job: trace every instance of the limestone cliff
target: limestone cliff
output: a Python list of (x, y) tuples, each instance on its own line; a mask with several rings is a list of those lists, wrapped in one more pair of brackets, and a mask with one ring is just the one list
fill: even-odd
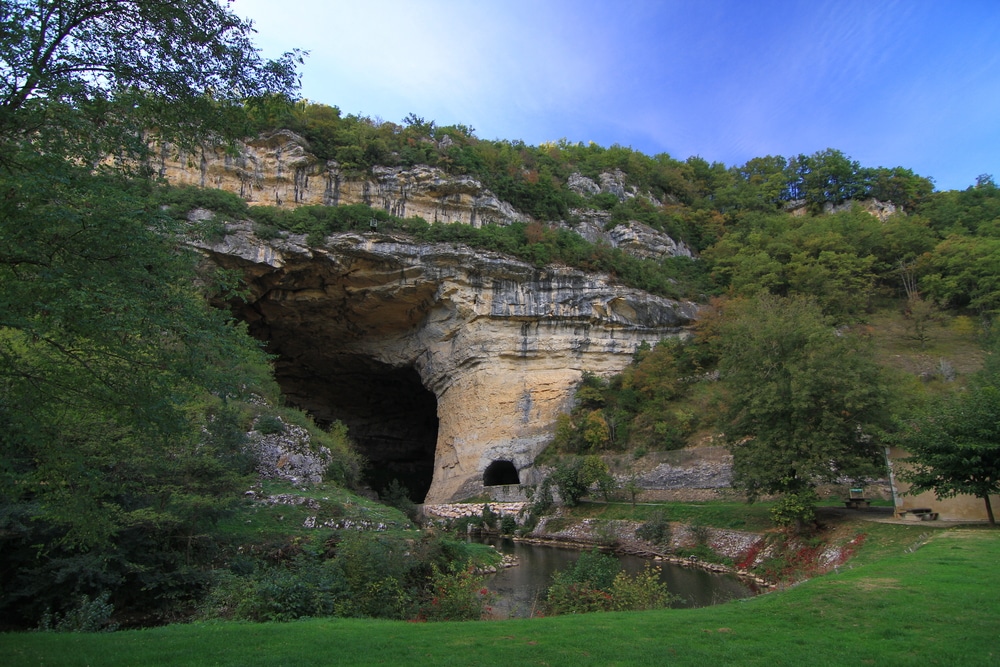
[[(226, 190), (238, 194), (250, 203), (292, 207), (307, 205), (365, 204), (399, 217), (419, 216), (430, 222), (458, 222), (476, 226), (528, 222), (530, 218), (498, 198), (474, 178), (464, 175), (450, 175), (437, 168), (421, 165), (406, 169), (398, 167), (376, 167), (367, 175), (346, 174), (335, 161), (322, 161), (310, 152), (306, 140), (290, 131), (280, 130), (238, 144), (233, 154), (220, 147), (206, 146), (193, 153), (183, 151), (169, 144), (160, 145), (153, 168), (173, 185), (195, 185)], [(608, 229), (609, 212), (588, 210), (573, 211), (573, 223), (559, 222), (590, 241), (605, 243), (638, 257), (655, 259), (672, 256), (692, 256), (690, 249), (661, 232), (635, 221)], [(610, 193), (622, 199), (639, 196), (634, 188), (626, 188), (624, 173), (617, 171), (602, 175), (600, 185), (577, 174), (570, 178), (570, 187), (583, 194)]]
[(160, 145), (154, 168), (173, 185), (194, 185), (221, 189), (236, 193), (250, 203), (292, 207), (300, 205), (332, 205), (361, 203), (382, 209), (399, 217), (419, 216), (430, 222), (459, 222), (476, 226), (492, 223), (505, 224), (528, 219), (505, 202), (501, 201), (475, 179), (468, 176), (451, 176), (437, 168), (418, 165), (410, 169), (395, 167), (376, 167), (370, 175), (361, 176), (344, 173), (335, 161), (324, 161), (309, 152), (307, 141), (290, 131), (281, 130), (238, 144), (234, 155), (220, 147), (207, 146), (191, 154), (168, 144)]
[(267, 240), (256, 238), (249, 223), (228, 225), (225, 238), (201, 247), (207, 258), (219, 266), (239, 270), (247, 279), (249, 298), (229, 304), (276, 356), (276, 375), (290, 401), (312, 412), (319, 421), (342, 419), (376, 467), (390, 468), (408, 461), (418, 468), (424, 455), (429, 475), (427, 502), (445, 502), (481, 493), (484, 473), (491, 462), (511, 462), (521, 483), (533, 481), (533, 460), (551, 437), (557, 415), (567, 408), (583, 371), (610, 374), (626, 366), (638, 344), (677, 334), (696, 316), (696, 305), (657, 297), (610, 283), (605, 277), (562, 267), (540, 270), (509, 257), (451, 244), (420, 244), (403, 237), (381, 234), (344, 233), (329, 237), (323, 247), (307, 248), (303, 237), (293, 235)]

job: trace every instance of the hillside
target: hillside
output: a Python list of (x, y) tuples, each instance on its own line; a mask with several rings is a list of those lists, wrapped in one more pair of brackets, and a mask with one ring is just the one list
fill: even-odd
[[(884, 476), (882, 445), (928, 424), (944, 446), (965, 443), (963, 409), (976, 407), (975, 445), (990, 459), (996, 439), (989, 422), (1000, 377), (985, 346), (981, 374), (971, 350), (998, 308), (1000, 192), (989, 175), (962, 192), (934, 192), (931, 181), (902, 167), (864, 167), (838, 151), (758, 158), (733, 166), (642, 154), (627, 147), (480, 139), (469, 126), (441, 127), (413, 115), (396, 125), (295, 99), (297, 52), (264, 61), (252, 42), (252, 27), (221, 4), (127, 0), (105, 3), (6, 3), (0, 58), (8, 85), (0, 94), (0, 556), (0, 627), (82, 629), (163, 624), (196, 617), (286, 620), (303, 616), (422, 617), (435, 612), (438, 588), (475, 595), (474, 569), (491, 559), (463, 543), (430, 533), (412, 534), (401, 514), (371, 504), (375, 493), (410, 512), (414, 500), (468, 498), (497, 485), (522, 494), (520, 473), (546, 502), (555, 486), (566, 504), (611, 487), (608, 463), (682, 449), (702, 436), (724, 431), (736, 489), (749, 497), (776, 496), (774, 519), (792, 529), (807, 530), (818, 484)], [(281, 488), (259, 482), (274, 469), (297, 470)], [(406, 489), (397, 471), (419, 470), (425, 486)], [(260, 444), (293, 433), (299, 445), (287, 451)]]

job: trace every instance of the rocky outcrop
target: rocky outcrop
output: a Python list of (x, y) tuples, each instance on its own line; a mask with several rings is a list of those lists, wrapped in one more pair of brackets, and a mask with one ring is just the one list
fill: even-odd
[[(463, 223), (478, 227), (487, 224), (507, 225), (513, 222), (527, 222), (531, 219), (498, 198), (477, 180), (467, 175), (450, 175), (437, 168), (421, 165), (406, 169), (399, 167), (376, 167), (365, 177), (345, 173), (335, 161), (321, 161), (310, 152), (306, 140), (290, 131), (280, 130), (236, 145), (235, 154), (220, 147), (205, 146), (192, 154), (169, 144), (161, 145), (153, 168), (172, 184), (217, 188), (236, 193), (251, 204), (280, 206), (365, 204), (399, 217), (421, 217), (430, 222)], [(656, 259), (672, 256), (691, 256), (690, 249), (661, 232), (634, 220), (605, 231), (610, 216), (608, 212), (582, 209), (572, 212), (576, 221), (571, 228), (589, 241), (605, 243), (638, 257)], [(624, 172), (616, 171), (600, 174), (601, 185), (579, 174), (572, 174), (567, 183), (571, 189), (587, 196), (604, 192), (613, 194), (620, 199), (640, 196), (636, 188), (626, 185)]]
[[(851, 211), (854, 206), (858, 206), (881, 222), (886, 222), (892, 215), (904, 213), (904, 208), (891, 202), (884, 202), (871, 198), (863, 200), (848, 200), (835, 204), (831, 202), (824, 202), (822, 208), (823, 214), (833, 214)], [(784, 209), (793, 216), (804, 216), (809, 214), (811, 208), (806, 200), (794, 200), (786, 203)]]
[[(308, 247), (300, 235), (264, 240), (255, 236), (249, 223), (228, 225), (224, 239), (201, 246), (207, 258), (219, 266), (240, 271), (249, 286), (247, 298), (229, 304), (276, 356), (275, 373), (290, 401), (310, 411), (320, 422), (339, 419), (348, 424), (354, 437), (368, 443), (365, 455), (378, 462), (381, 448), (396, 449), (395, 461), (410, 458), (416, 467), (425, 448), (431, 480), (425, 501), (435, 504), (482, 493), (484, 471), (493, 462), (512, 462), (521, 483), (534, 482), (534, 457), (549, 443), (558, 413), (569, 408), (573, 391), (585, 370), (604, 375), (622, 370), (639, 344), (678, 334), (696, 315), (696, 306), (613, 284), (605, 277), (559, 266), (542, 270), (505, 256), (450, 244), (423, 244), (395, 235), (344, 233), (329, 237), (322, 247)], [(429, 444), (410, 444), (418, 434), (431, 434)]]
[(309, 431), (299, 426), (284, 423), (279, 433), (264, 433), (258, 430), (249, 431), (245, 451), (252, 456), (258, 476), (263, 479), (283, 479), (295, 484), (321, 482), (332, 459), (331, 452), (325, 446), (316, 449), (312, 446)]
[(730, 487), (732, 475), (732, 456), (725, 447), (711, 446), (667, 452), (661, 455), (662, 460), (649, 469), (636, 475), (636, 482), (643, 489), (697, 490), (704, 489), (726, 489)]
[(220, 147), (207, 146), (193, 153), (182, 150), (170, 144), (161, 145), (153, 168), (173, 185), (192, 185), (222, 189), (238, 194), (249, 203), (289, 207), (312, 205), (367, 204), (400, 217), (421, 217), (430, 222), (460, 222), (478, 227), (484, 224), (507, 224), (528, 219), (507, 203), (500, 200), (475, 179), (468, 176), (451, 176), (437, 168), (420, 165), (407, 169), (396, 167), (376, 167), (365, 177), (345, 173), (335, 161), (323, 161), (311, 153), (305, 140), (291, 131), (281, 130), (236, 145), (235, 154)]
[(691, 249), (682, 242), (677, 242), (668, 235), (638, 221), (631, 221), (608, 228), (610, 213), (602, 211), (575, 211), (576, 221), (571, 225), (565, 225), (591, 243), (603, 243), (615, 248), (619, 248), (627, 254), (644, 259), (652, 259), (657, 260), (675, 256), (694, 257)]

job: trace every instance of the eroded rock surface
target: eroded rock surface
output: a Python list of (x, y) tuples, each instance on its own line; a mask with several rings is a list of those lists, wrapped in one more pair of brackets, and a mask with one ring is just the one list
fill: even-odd
[(283, 428), (280, 433), (265, 433), (255, 430), (248, 432), (245, 448), (253, 457), (257, 474), (263, 479), (284, 479), (296, 484), (321, 482), (331, 461), (331, 452), (325, 447), (313, 448), (308, 431), (302, 427), (290, 424), (282, 424)]
[(431, 481), (425, 501), (437, 504), (482, 493), (484, 471), (494, 461), (512, 461), (522, 483), (534, 482), (533, 460), (552, 436), (557, 415), (568, 408), (583, 371), (610, 375), (626, 366), (638, 344), (680, 334), (698, 312), (694, 304), (674, 301), (610, 283), (605, 277), (563, 267), (542, 270), (505, 256), (451, 244), (423, 244), (395, 235), (344, 233), (329, 237), (322, 248), (309, 248), (301, 236), (262, 240), (255, 236), (249, 223), (229, 225), (225, 238), (201, 248), (219, 266), (239, 270), (248, 282), (249, 298), (229, 304), (276, 356), (275, 373), (290, 401), (310, 411), (320, 422), (341, 419), (377, 466), (401, 460), (429, 466)]
[(400, 217), (420, 216), (430, 222), (460, 222), (478, 227), (484, 224), (508, 224), (529, 219), (501, 200), (470, 176), (452, 176), (435, 167), (417, 165), (409, 169), (397, 167), (375, 167), (370, 175), (362, 177), (346, 174), (337, 162), (321, 160), (311, 153), (305, 140), (289, 130), (279, 130), (239, 144), (234, 155), (219, 147), (206, 147), (193, 153), (181, 150), (169, 144), (161, 145), (153, 168), (173, 185), (192, 185), (222, 189), (238, 194), (249, 203), (291, 207), (303, 205), (367, 204)]

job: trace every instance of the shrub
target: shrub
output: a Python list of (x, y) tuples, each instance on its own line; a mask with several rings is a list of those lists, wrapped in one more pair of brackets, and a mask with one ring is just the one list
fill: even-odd
[(341, 421), (334, 421), (326, 432), (315, 428), (310, 428), (310, 434), (316, 446), (326, 446), (331, 452), (331, 461), (326, 470), (325, 478), (329, 481), (348, 488), (357, 488), (359, 483), (364, 462), (362, 458), (358, 453), (353, 442), (348, 436), (348, 429)]
[(482, 524), (485, 529), (490, 530), (494, 529), (498, 527), (499, 517), (492, 509), (489, 503), (487, 502), (483, 504), (482, 517)]
[(661, 572), (659, 567), (653, 567), (651, 563), (646, 563), (642, 572), (632, 576), (624, 572), (620, 572), (614, 580), (611, 589), (612, 609), (616, 611), (636, 611), (656, 609), (667, 607), (678, 598), (669, 592), (666, 584), (661, 581)]
[(549, 614), (567, 614), (586, 613), (598, 611), (609, 611), (612, 607), (612, 598), (609, 592), (592, 587), (585, 583), (567, 582), (560, 572), (553, 576), (553, 582), (547, 591), (546, 606)]
[(86, 595), (79, 596), (71, 607), (64, 614), (54, 614), (47, 610), (43, 615), (38, 628), (41, 631), (68, 632), (109, 632), (117, 629), (117, 625), (109, 622), (115, 608), (109, 601), (110, 593), (104, 592), (92, 598)]
[(587, 486), (583, 478), (583, 462), (579, 459), (573, 459), (567, 462), (559, 462), (550, 476), (559, 492), (562, 502), (569, 506), (576, 506), (587, 491)]
[(260, 433), (264, 435), (272, 435), (284, 433), (285, 427), (280, 417), (272, 415), (262, 415), (256, 420), (254, 428)]
[(806, 489), (796, 493), (786, 493), (774, 504), (770, 511), (771, 518), (777, 526), (788, 527), (794, 527), (796, 531), (800, 530), (808, 523), (815, 520), (815, 506), (818, 501), (818, 497), (813, 489)]
[(614, 478), (611, 474), (608, 466), (600, 457), (592, 455), (584, 458), (581, 474), (583, 483), (589, 488), (591, 485), (596, 483), (603, 498), (608, 502), (618, 487)]
[(416, 521), (418, 517), (417, 506), (410, 498), (408, 488), (403, 485), (394, 477), (389, 484), (380, 495), (380, 500), (385, 504), (396, 508), (403, 512), (412, 521)]
[(662, 512), (658, 511), (648, 520), (635, 531), (635, 536), (656, 545), (669, 545), (671, 541), (671, 528), (670, 523)]
[(176, 219), (185, 220), (191, 211), (199, 208), (208, 210), (225, 218), (243, 218), (247, 216), (249, 208), (245, 200), (233, 193), (218, 189), (193, 186), (182, 186), (176, 187), (166, 186), (156, 190), (153, 197), (155, 203), (165, 208), (167, 214)]
[(668, 606), (677, 598), (669, 593), (666, 585), (660, 581), (660, 570), (648, 563), (641, 574), (630, 575), (621, 570), (621, 566), (616, 558), (595, 551), (582, 554), (575, 565), (554, 575), (552, 584), (547, 591), (546, 604), (548, 611), (553, 614), (584, 613), (599, 611), (621, 611), (654, 609)]
[(423, 602), (417, 617), (422, 620), (437, 621), (480, 620), (488, 609), (488, 605), (492, 598), (490, 591), (483, 584), (483, 577), (474, 573), (473, 569), (454, 566), (447, 570), (442, 570), (433, 564), (431, 579), (425, 590)]
[[(244, 575), (222, 572), (202, 605), (201, 615), (206, 618), (255, 621), (286, 621), (307, 617), (320, 617), (334, 614), (340, 601), (349, 596), (349, 590), (342, 571), (334, 563), (303, 554), (287, 564), (258, 567)], [(251, 569), (244, 566), (241, 571)]]
[(450, 530), (460, 535), (465, 535), (473, 531), (477, 531), (482, 524), (483, 520), (481, 515), (471, 515), (467, 516), (462, 516), (455, 519), (448, 525)]
[(612, 556), (595, 551), (582, 553), (576, 563), (564, 570), (555, 573), (546, 595), (546, 607), (551, 614), (586, 613), (596, 611), (606, 611), (612, 609), (612, 597), (610, 591), (615, 579), (621, 568), (619, 561)]

